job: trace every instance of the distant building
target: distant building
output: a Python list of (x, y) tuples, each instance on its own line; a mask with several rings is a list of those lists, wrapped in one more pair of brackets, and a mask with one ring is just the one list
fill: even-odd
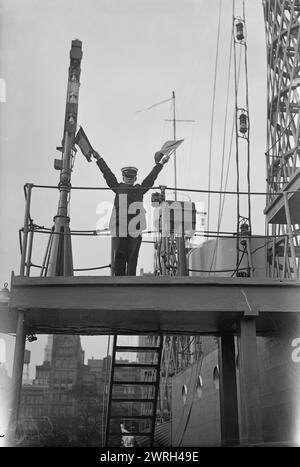
[[(72, 335), (54, 335), (48, 342), (45, 349), (45, 360), (42, 365), (37, 365), (35, 377), (31, 384), (23, 384), (19, 419), (20, 429), (24, 440), (23, 445), (50, 445), (57, 446), (60, 438), (62, 445), (92, 445), (101, 446), (104, 441), (104, 433), (111, 357), (100, 359), (91, 358), (84, 365), (84, 352), (81, 347), (80, 336)], [(120, 386), (115, 396), (138, 397), (137, 389), (130, 386)], [(128, 375), (127, 368), (118, 368), (119, 378), (124, 379), (129, 378), (134, 380), (138, 377), (133, 368)]]
[(3, 436), (6, 431), (8, 425), (9, 417), (10, 396), (11, 394), (11, 379), (8, 374), (5, 364), (0, 362), (0, 436), (1, 434), (0, 441), (0, 447), (5, 446), (6, 441)]
[[(32, 425), (33, 420), (39, 426), (43, 421), (48, 420), (52, 427), (53, 433), (58, 426), (60, 431), (64, 431), (69, 435), (68, 442), (74, 442), (76, 437), (76, 428), (80, 429), (80, 419), (85, 418), (84, 423), (94, 424), (98, 432), (98, 445), (100, 444), (101, 430), (103, 423), (97, 422), (103, 415), (101, 402), (103, 397), (105, 374), (105, 368), (108, 366), (106, 360), (90, 359), (87, 365), (84, 364), (84, 352), (81, 347), (80, 336), (54, 335), (48, 342), (45, 349), (45, 360), (42, 365), (36, 366), (36, 374), (32, 384), (23, 385), (22, 392), (20, 414), (20, 424), (24, 427)], [(74, 425), (74, 418), (79, 422)], [(73, 433), (69, 432), (72, 424)], [(82, 438), (87, 437), (83, 433)], [(73, 423), (69, 423), (72, 418)]]
[(44, 359), (45, 363), (46, 361), (51, 362), (52, 358), (52, 354), (53, 340), (54, 336), (53, 335), (49, 335), (48, 338), (47, 343), (45, 347), (44, 355)]

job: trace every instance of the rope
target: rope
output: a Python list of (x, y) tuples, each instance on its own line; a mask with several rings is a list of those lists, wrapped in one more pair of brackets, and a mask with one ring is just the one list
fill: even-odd
[[(97, 230), (71, 230), (68, 232), (56, 232), (52, 231), (53, 229), (41, 227), (37, 226), (37, 228), (34, 228), (30, 230), (33, 231), (37, 233), (45, 234), (49, 234), (50, 233), (55, 235), (68, 236), (89, 236), (106, 237), (110, 237), (111, 233), (109, 229)], [(147, 231), (142, 231), (141, 235), (155, 234), (159, 232), (154, 230), (149, 230)], [(22, 229), (19, 229), (19, 237), (24, 230), (24, 228), (20, 228)], [(21, 248), (21, 243), (20, 246)]]
[[(225, 199), (225, 195), (230, 193), (226, 191), (226, 189), (228, 181), (230, 164), (231, 160), (232, 152), (233, 141), (234, 127), (234, 116), (233, 118), (232, 127), (231, 131), (231, 135), (229, 151), (228, 162), (227, 166), (225, 183), (224, 187), (225, 191), (224, 190), (222, 194), (224, 194), (222, 201), (222, 205), (220, 219), (220, 226), (221, 224), (224, 209)], [(239, 87), (240, 71), (241, 57), (241, 53), (240, 51), (238, 70), (238, 78), (237, 83)], [(240, 194), (242, 194), (241, 191)]]
[(239, 271), (237, 270), (247, 269), (249, 268), (239, 268), (239, 267), (246, 252), (247, 247), (245, 245), (245, 247), (240, 258), (236, 268), (233, 272), (231, 276), (232, 277)]
[[(225, 194), (238, 195), (236, 194), (243, 195), (248, 195), (248, 191), (244, 192), (245, 191), (239, 191), (239, 192), (232, 190), (228, 191), (224, 190), (210, 190), (210, 193), (218, 194), (220, 193)], [(208, 193), (208, 189), (196, 189), (180, 188), (175, 189), (178, 191), (183, 191), (199, 193)], [(270, 194), (270, 192), (250, 192), (250, 194), (254, 196), (257, 195), (265, 196)], [(299, 193), (299, 190), (285, 190), (284, 193)], [(284, 192), (272, 192), (271, 194), (275, 196), (275, 195), (279, 196), (284, 194), (282, 193)], [(166, 187), (166, 190), (174, 191), (175, 188), (171, 187)]]
[[(248, 195), (248, 214), (249, 228), (251, 232), (251, 205), (250, 194), (251, 188), (250, 165), (251, 160), (250, 157), (250, 121), (249, 114), (250, 116), (249, 107), (248, 73), (247, 52), (247, 43), (245, 40), (244, 48), (245, 46), (244, 63), (245, 68), (246, 100), (246, 106), (248, 117), (248, 127), (247, 150), (247, 173)], [(245, 0), (243, 0), (243, 19), (245, 27), (245, 33), (247, 32), (246, 29), (245, 5)]]
[[(224, 190), (218, 190), (198, 189), (180, 188), (176, 188), (176, 191), (187, 192), (203, 193), (224, 194), (229, 194), (236, 195), (237, 193), (240, 195), (249, 195), (248, 191), (244, 192), (243, 190), (238, 192), (233, 190), (228, 191)], [(279, 196), (283, 194), (283, 192), (272, 192), (272, 193), (264, 191), (265, 192), (252, 192), (251, 190), (250, 194), (254, 196), (256, 195), (267, 196), (265, 195)], [(93, 190), (112, 190), (107, 187), (86, 187), (72, 187), (72, 189)], [(33, 187), (40, 188), (57, 188), (57, 186), (37, 185), (32, 185)], [(295, 193), (299, 193), (299, 190), (285, 190), (284, 193), (290, 194)], [(159, 186), (155, 187), (144, 187), (145, 189), (150, 190), (158, 190), (162, 187)], [(173, 191), (174, 193), (175, 188), (166, 186), (166, 190)], [(135, 189), (135, 187), (131, 187), (131, 189)]]
[[(236, 51), (236, 42), (234, 36), (234, 27), (235, 15), (234, 17), (235, 9), (235, 0), (233, 0), (232, 5), (232, 38), (234, 46), (234, 68), (235, 98), (235, 133), (236, 149), (235, 153), (236, 163), (236, 188), (237, 194), (236, 199), (237, 221), (236, 231), (239, 232), (240, 205), (240, 201), (239, 190), (240, 192), (239, 183), (240, 185), (239, 176), (240, 176), (239, 171), (239, 155), (238, 148), (239, 150), (238, 137), (238, 121), (237, 123), (238, 108), (237, 104), (238, 100), (238, 91), (237, 74)], [(236, 258), (237, 263), (236, 267), (238, 268), (238, 263), (239, 259), (237, 254), (237, 260)]]
[[(192, 235), (196, 237), (215, 238), (223, 239), (230, 238), (236, 238), (237, 235), (235, 231), (231, 234), (224, 235), (212, 234), (206, 234), (196, 233)], [(275, 234), (273, 235), (251, 235), (250, 239), (257, 238), (280, 238), (284, 239), (285, 238), (289, 238), (289, 234)], [(298, 236), (299, 234), (298, 233), (294, 233), (294, 237)], [(243, 237), (240, 233), (239, 238)]]
[[(189, 269), (187, 270), (193, 272), (208, 273), (215, 273), (232, 272), (236, 273), (236, 268), (234, 269), (228, 269), (214, 270), (208, 269), (210, 270), (203, 270), (193, 269)], [(239, 268), (239, 270), (248, 270), (248, 267), (244, 267), (246, 268)]]
[[(109, 237), (110, 235), (110, 233), (104, 233), (98, 234), (96, 230), (95, 233), (85, 233), (83, 230), (83, 233), (77, 232), (73, 233), (72, 231), (68, 232), (52, 232), (53, 235), (68, 236), (90, 236), (105, 237)], [(47, 234), (51, 233), (49, 229), (45, 230), (39, 230), (41, 229), (37, 230), (36, 229), (36, 233), (43, 234)]]
[(136, 113), (143, 112), (151, 109), (164, 103), (168, 102), (172, 100), (172, 98), (168, 98), (168, 99), (163, 100), (148, 107), (140, 110), (137, 110)]
[(288, 130), (291, 123), (294, 122), (294, 116), (292, 116), (288, 123), (282, 131), (278, 137), (278, 139), (266, 150), (265, 155), (269, 157), (277, 158), (279, 157), (274, 156), (269, 154), (269, 152), (280, 140), (284, 133)]
[[(172, 438), (175, 440), (177, 445), (181, 446), (182, 441), (188, 425), (188, 420), (189, 422), (191, 412), (194, 402), (195, 398), (193, 397), (189, 407), (184, 404), (181, 410), (180, 419), (182, 420), (184, 415), (185, 409), (188, 407), (188, 411), (184, 428), (180, 437), (179, 429), (180, 431), (181, 424), (178, 424), (177, 428)], [(189, 379), (187, 383), (188, 388), (191, 384), (194, 379), (197, 385), (197, 376), (195, 375), (200, 375), (203, 361), (203, 354), (201, 354), (199, 358), (195, 364), (193, 366), (190, 373)], [(189, 390), (188, 389), (188, 394), (196, 388), (194, 387)], [(177, 441), (177, 437), (179, 438)]]
[(37, 265), (31, 262), (30, 265), (31, 267), (40, 268), (38, 269), (43, 269), (43, 266), (39, 265)]
[(208, 201), (207, 206), (208, 204), (207, 212), (208, 210), (207, 224), (209, 229), (210, 217), (210, 198), (211, 176), (212, 154), (213, 127), (214, 121), (215, 102), (216, 90), (217, 73), (218, 67), (219, 43), (220, 34), (221, 14), (222, 4), (221, 0), (219, 0), (219, 15), (218, 22), (217, 39), (217, 43), (215, 61), (214, 79), (213, 90), (212, 108), (211, 121), (210, 129), (209, 152), (209, 159), (208, 182)]
[[(228, 75), (227, 85), (226, 100), (225, 112), (224, 125), (223, 139), (222, 152), (221, 174), (220, 179), (220, 190), (222, 190), (223, 184), (224, 163), (225, 159), (225, 154), (226, 132), (227, 128), (228, 108), (229, 96), (230, 74), (231, 69), (232, 53), (232, 43), (230, 38), (230, 52), (229, 56)], [(219, 231), (221, 220), (220, 222), (221, 214), (221, 194), (219, 194), (219, 200), (218, 221), (218, 229)]]
[(111, 264), (103, 266), (102, 266), (90, 268), (78, 268), (72, 270), (74, 271), (82, 271), (97, 270), (101, 269), (110, 268), (111, 266)]
[[(228, 75), (227, 82), (226, 103), (225, 107), (224, 130), (223, 134), (222, 157), (221, 169), (220, 184), (220, 190), (222, 190), (223, 184), (224, 163), (225, 159), (225, 155), (226, 133), (227, 128), (228, 106), (229, 98), (230, 76), (232, 56), (232, 42), (230, 36), (230, 51), (229, 56)], [(221, 210), (221, 204), (222, 196), (220, 192), (219, 196), (218, 217), (218, 225), (217, 230), (219, 235), (219, 233), (223, 212), (224, 202)], [(215, 260), (218, 246), (218, 240), (214, 247), (213, 255), (212, 257), (210, 269), (212, 269), (214, 261)], [(228, 178), (229, 165), (231, 157), (231, 144), (230, 145), (230, 149), (228, 166), (226, 176), (226, 187)], [(231, 142), (232, 144), (232, 136), (231, 138)]]
[[(230, 163), (231, 161), (233, 142), (233, 137), (235, 125), (236, 111), (233, 117), (230, 142), (228, 161), (226, 173), (226, 176), (224, 188), (226, 190), (228, 182)], [(219, 198), (222, 202), (222, 206), (220, 211), (220, 204), (219, 204), (218, 227), (218, 232), (221, 225), (224, 209), (225, 201), (225, 192), (222, 199), (221, 192)], [(240, 51), (238, 62), (238, 69), (237, 80), (236, 77), (236, 72), (235, 75), (235, 80), (236, 92), (238, 91), (240, 78), (241, 60), (241, 54), (242, 48)], [(217, 240), (214, 249), (213, 256), (211, 264), (212, 269), (214, 259), (217, 252), (218, 242)], [(230, 52), (230, 61), (231, 63), (232, 49), (232, 41), (234, 30), (232, 30), (232, 34), (230, 40), (231, 45)], [(230, 66), (229, 64), (228, 77), (228, 82), (227, 89), (229, 88), (230, 74)], [(223, 151), (225, 148), (225, 128), (224, 129), (224, 143)], [(225, 120), (224, 128), (226, 124), (226, 118)], [(220, 185), (220, 190), (222, 189), (222, 185)], [(235, 54), (234, 57), (235, 59)]]

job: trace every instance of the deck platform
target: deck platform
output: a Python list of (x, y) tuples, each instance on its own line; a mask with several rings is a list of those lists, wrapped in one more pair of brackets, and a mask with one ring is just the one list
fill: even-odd
[(12, 276), (9, 312), (14, 320), (19, 311), (24, 311), (26, 332), (35, 333), (56, 333), (90, 335), (113, 334), (147, 334), (151, 333), (174, 334), (209, 334), (236, 330), (236, 324), (242, 316), (256, 317), (257, 333), (265, 333), (284, 330), (285, 326), (298, 326), (300, 313), (300, 283), (292, 280), (260, 280), (252, 278), (226, 278), (214, 277), (210, 278), (192, 277), (151, 277), (147, 276), (133, 277), (87, 276), (73, 277), (49, 277), (45, 278), (17, 276)]

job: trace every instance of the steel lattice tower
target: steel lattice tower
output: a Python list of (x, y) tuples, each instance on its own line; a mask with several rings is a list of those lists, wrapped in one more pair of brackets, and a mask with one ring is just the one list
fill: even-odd
[(267, 260), (268, 272), (271, 277), (289, 278), (299, 278), (300, 214), (300, 147), (299, 143), (300, 121), (300, 56), (300, 0), (263, 0), (267, 48), (267, 82), (268, 90), (267, 113), (267, 140), (266, 163), (267, 176), (266, 225), (267, 232), (269, 236)]

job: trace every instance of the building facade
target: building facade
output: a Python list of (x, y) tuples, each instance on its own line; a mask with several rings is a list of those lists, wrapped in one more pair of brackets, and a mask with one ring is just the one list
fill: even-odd
[(105, 383), (108, 379), (105, 373), (109, 366), (106, 359), (89, 359), (87, 364), (84, 364), (84, 352), (81, 347), (80, 336), (57, 335), (51, 337), (46, 345), (43, 365), (36, 366), (36, 375), (31, 384), (23, 384), (22, 391), (18, 433), (21, 445), (101, 445), (103, 436), (103, 412), (105, 392)]

